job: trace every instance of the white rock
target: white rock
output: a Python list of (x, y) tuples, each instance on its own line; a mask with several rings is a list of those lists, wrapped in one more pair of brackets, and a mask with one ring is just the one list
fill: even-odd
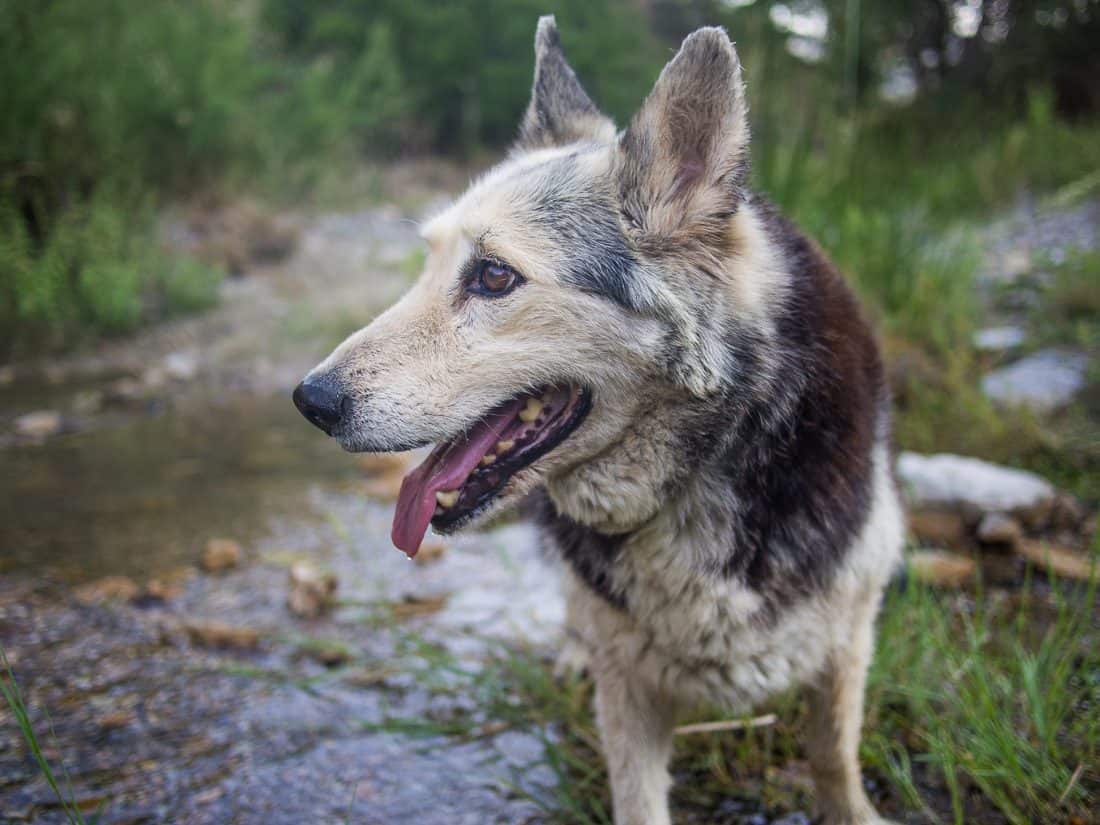
[(997, 352), (1007, 350), (1019, 346), (1025, 341), (1026, 333), (1022, 328), (1014, 326), (989, 327), (978, 331), (974, 335), (974, 346), (979, 350), (989, 352)]
[(1056, 491), (1050, 483), (1033, 473), (997, 465), (972, 458), (949, 454), (924, 455), (904, 451), (898, 458), (897, 471), (911, 507), (959, 510), (969, 516), (977, 517), (988, 512), (1020, 514), (1030, 521), (1052, 506)]
[(14, 420), (14, 429), (17, 434), (26, 438), (38, 440), (45, 439), (58, 433), (62, 426), (62, 415), (56, 410), (41, 410), (23, 415)]
[(1048, 349), (1036, 353), (985, 376), (982, 381), (983, 392), (995, 402), (1008, 405), (1022, 405), (1037, 411), (1048, 411), (1065, 405), (1084, 387), (1088, 358), (1083, 354), (1054, 349)]
[(194, 352), (184, 351), (172, 352), (165, 357), (162, 363), (162, 370), (167, 377), (179, 381), (190, 381), (197, 375), (199, 366), (197, 356)]

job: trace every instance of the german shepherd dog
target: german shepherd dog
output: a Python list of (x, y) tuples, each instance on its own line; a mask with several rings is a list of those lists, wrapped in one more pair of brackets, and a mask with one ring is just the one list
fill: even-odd
[(900, 558), (904, 523), (889, 463), (889, 402), (876, 342), (850, 289), (819, 248), (748, 186), (749, 128), (739, 59), (724, 29), (702, 28), (687, 38), (623, 132), (594, 106), (565, 59), (552, 16), (538, 23), (533, 93), (511, 154), (422, 229), (430, 252), (420, 279), (394, 306), (347, 339), (297, 387), (293, 399), (305, 416), (350, 451), (399, 451), (438, 445), (402, 483), (392, 531), (394, 545), (414, 556), (429, 526), (446, 535), (526, 503), (566, 572), (569, 630), (596, 684), (596, 706), (618, 825), (667, 824), (671, 740), (677, 709), (706, 701), (743, 711), (796, 684), (809, 693), (808, 756), (824, 823), (882, 823), (863, 790), (857, 758), (865, 679), (881, 595)]

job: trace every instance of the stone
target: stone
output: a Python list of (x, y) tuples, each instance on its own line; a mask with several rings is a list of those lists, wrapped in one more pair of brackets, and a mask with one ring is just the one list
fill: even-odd
[(433, 541), (429, 540), (424, 542), (421, 546), (416, 556), (412, 557), (415, 564), (422, 565), (426, 565), (433, 564), (441, 560), (447, 551), (447, 545), (440, 541)]
[(936, 550), (917, 550), (909, 553), (907, 559), (909, 574), (916, 580), (936, 586), (959, 587), (973, 581), (978, 567), (975, 560), (958, 554)]
[(397, 474), (387, 474), (367, 480), (364, 484), (364, 490), (369, 497), (382, 501), (396, 501), (404, 478)]
[(1038, 412), (1048, 412), (1066, 405), (1084, 388), (1088, 358), (1085, 354), (1056, 349), (1047, 349), (1033, 354), (984, 376), (981, 383), (983, 393), (996, 403), (1011, 406), (1023, 406)]
[(924, 455), (904, 451), (898, 458), (897, 473), (910, 506), (914, 510), (953, 510), (976, 522), (986, 513), (997, 512), (1013, 515), (1029, 526), (1042, 524), (1049, 516), (1056, 493), (1052, 485), (1036, 474), (967, 457), (949, 454)]
[(111, 383), (107, 389), (104, 400), (108, 403), (119, 406), (128, 406), (138, 404), (146, 400), (147, 390), (144, 384), (135, 377), (122, 377)]
[(977, 537), (983, 544), (1006, 545), (1015, 549), (1023, 538), (1023, 531), (1019, 523), (1010, 516), (1003, 513), (988, 513), (980, 520), (976, 533)]
[(212, 538), (207, 543), (200, 558), (200, 566), (205, 572), (212, 573), (223, 572), (238, 567), (243, 559), (243, 551), (240, 544), (235, 540), (224, 538)]
[(1045, 541), (1026, 539), (1019, 544), (1018, 552), (1032, 564), (1044, 572), (1052, 573), (1057, 576), (1082, 581), (1089, 581), (1099, 568), (1096, 561), (1079, 552)]
[(128, 601), (136, 597), (140, 591), (139, 586), (129, 577), (117, 575), (110, 575), (81, 585), (75, 588), (74, 594), (79, 602), (90, 604), (106, 601)]
[(312, 619), (319, 617), (331, 607), (334, 595), (338, 588), (338, 580), (334, 574), (322, 571), (309, 562), (299, 561), (292, 565), (289, 572), (287, 606), (291, 613), (301, 618)]
[(404, 619), (438, 613), (446, 607), (449, 595), (423, 595), (407, 594), (401, 601), (392, 603), (390, 609), (394, 619)]
[(908, 523), (910, 532), (920, 545), (926, 546), (962, 549), (971, 544), (971, 536), (964, 516), (959, 512), (952, 510), (921, 509), (911, 511), (908, 515)]
[(195, 378), (199, 369), (199, 363), (197, 355), (193, 352), (187, 351), (172, 352), (164, 358), (161, 365), (161, 369), (166, 377), (173, 380), (183, 382), (189, 381)]
[(1022, 328), (1014, 326), (1003, 326), (980, 329), (973, 335), (973, 342), (976, 349), (987, 352), (1000, 352), (1018, 347), (1026, 340), (1026, 333)]
[(256, 629), (230, 625), (219, 621), (193, 621), (185, 623), (184, 628), (193, 644), (203, 647), (248, 650), (258, 647), (260, 635)]
[(43, 440), (57, 434), (61, 431), (63, 420), (61, 414), (55, 410), (40, 410), (19, 416), (14, 422), (14, 429), (17, 435), (32, 440)]
[(804, 812), (794, 812), (773, 821), (773, 825), (812, 825), (811, 820)]
[(94, 415), (101, 411), (104, 401), (104, 393), (99, 390), (92, 389), (79, 392), (74, 395), (71, 404), (71, 408), (74, 414), (82, 416), (89, 416)]
[(357, 462), (360, 468), (367, 474), (371, 476), (395, 474), (404, 475), (410, 462), (410, 455), (406, 453), (364, 453), (357, 456)]

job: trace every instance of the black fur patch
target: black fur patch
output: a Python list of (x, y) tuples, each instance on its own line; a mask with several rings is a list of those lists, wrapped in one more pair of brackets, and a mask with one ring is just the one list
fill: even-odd
[(559, 513), (543, 488), (531, 495), (524, 506), (529, 515), (540, 525), (554, 544), (554, 550), (571, 568), (576, 575), (593, 591), (618, 609), (626, 609), (625, 597), (614, 588), (612, 573), (626, 535), (610, 536), (580, 524)]
[[(886, 388), (875, 341), (850, 289), (820, 251), (768, 203), (757, 198), (755, 205), (773, 242), (782, 250), (793, 282), (776, 320), (782, 368), (765, 396), (753, 398), (740, 416), (735, 435), (717, 465), (736, 501), (738, 517), (731, 526), (730, 549), (723, 573), (739, 578), (763, 595), (772, 610), (825, 587), (868, 516), (872, 490), (872, 453), (880, 420), (886, 416)], [(730, 399), (732, 405), (741, 393), (733, 386)]]

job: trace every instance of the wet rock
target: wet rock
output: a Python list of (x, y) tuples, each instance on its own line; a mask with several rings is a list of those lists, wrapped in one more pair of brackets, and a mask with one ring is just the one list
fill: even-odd
[(977, 537), (983, 544), (998, 545), (1005, 545), (1011, 548), (1015, 549), (1023, 538), (1023, 531), (1019, 523), (1013, 518), (1002, 513), (988, 513), (980, 520), (976, 533)]
[(149, 580), (138, 594), (131, 600), (136, 606), (149, 607), (160, 605), (168, 601), (179, 598), (183, 592), (182, 582), (156, 578)]
[(139, 380), (132, 377), (122, 377), (111, 383), (105, 393), (104, 399), (106, 403), (118, 406), (131, 406), (144, 402), (147, 397), (147, 387)]
[(201, 647), (246, 650), (251, 650), (258, 647), (260, 636), (259, 632), (252, 628), (236, 626), (217, 621), (194, 621), (185, 623), (184, 628), (192, 643)]
[(773, 825), (811, 825), (811, 820), (804, 812), (794, 812), (773, 821)]
[(912, 510), (908, 515), (909, 530), (921, 545), (934, 547), (965, 548), (971, 544), (971, 537), (966, 520), (960, 512), (953, 510)]
[(935, 550), (918, 550), (910, 553), (907, 558), (909, 573), (914, 579), (936, 586), (959, 587), (972, 581), (977, 571), (977, 564), (975, 560), (958, 554)]
[(287, 606), (291, 613), (301, 618), (312, 619), (321, 615), (329, 609), (338, 587), (338, 581), (334, 574), (322, 571), (309, 563), (299, 561), (291, 566), (288, 579), (289, 587), (287, 599)]
[(400, 602), (396, 602), (390, 605), (391, 612), (395, 619), (402, 619), (433, 614), (441, 611), (447, 605), (448, 595), (433, 596), (408, 594)]
[(926, 455), (904, 452), (898, 457), (897, 472), (912, 509), (953, 510), (977, 522), (985, 513), (998, 512), (1014, 515), (1030, 526), (1043, 524), (1050, 515), (1056, 491), (1049, 482), (1030, 472), (1004, 467), (972, 458), (949, 454)]
[(243, 552), (240, 544), (234, 540), (225, 538), (213, 538), (208, 541), (200, 558), (200, 566), (206, 573), (214, 573), (223, 572), (238, 567), (243, 559)]
[(414, 563), (421, 565), (427, 565), (432, 564), (441, 560), (447, 551), (447, 545), (440, 541), (434, 541), (428, 540), (421, 545), (417, 555), (413, 557)]
[(409, 465), (411, 459), (409, 453), (364, 453), (357, 456), (357, 463), (364, 472), (372, 476), (398, 474), (403, 476)]
[(199, 371), (199, 360), (196, 353), (188, 351), (179, 351), (168, 354), (163, 360), (161, 366), (164, 375), (169, 379), (182, 382), (193, 380)]
[(351, 650), (341, 642), (328, 640), (313, 640), (300, 646), (300, 652), (327, 668), (334, 668), (343, 666), (354, 658)]
[(1025, 539), (1018, 545), (1018, 553), (1043, 572), (1048, 572), (1060, 577), (1083, 581), (1089, 581), (1097, 570), (1096, 564), (1087, 556), (1068, 548), (1044, 541)]
[(987, 352), (999, 352), (1015, 348), (1023, 344), (1026, 338), (1026, 333), (1021, 327), (1011, 326), (1003, 326), (981, 329), (974, 334), (973, 341), (976, 349)]
[(74, 589), (74, 594), (78, 600), (85, 604), (89, 604), (107, 601), (129, 601), (139, 594), (140, 588), (133, 580), (125, 576), (111, 575), (81, 585)]
[(94, 415), (100, 412), (104, 403), (104, 392), (92, 389), (79, 392), (74, 395), (71, 404), (71, 408), (74, 414), (81, 416), (89, 416)]
[(105, 730), (113, 730), (127, 727), (135, 721), (135, 717), (131, 712), (122, 710), (107, 714), (98, 718), (99, 726)]
[(53, 410), (41, 410), (22, 415), (14, 420), (14, 431), (18, 436), (35, 441), (43, 440), (59, 433), (63, 425), (63, 420), (60, 412)]
[(1024, 406), (1039, 412), (1051, 411), (1067, 404), (1084, 387), (1088, 358), (1084, 354), (1055, 349), (1045, 349), (986, 375), (982, 380), (982, 389), (986, 396), (999, 404)]
[(370, 497), (382, 501), (395, 501), (398, 497), (403, 479), (400, 474), (388, 474), (367, 480), (364, 484), (364, 491)]

